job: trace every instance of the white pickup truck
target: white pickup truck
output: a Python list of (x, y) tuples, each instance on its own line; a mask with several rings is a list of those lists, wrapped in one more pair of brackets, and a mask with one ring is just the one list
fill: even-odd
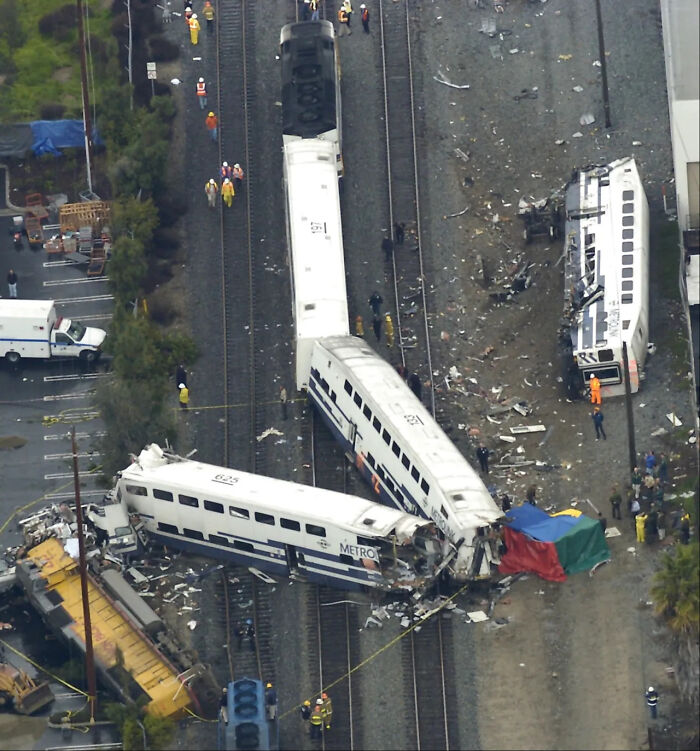
[(95, 362), (101, 354), (101, 346), (107, 333), (102, 329), (88, 327), (78, 321), (58, 316), (53, 301), (8, 299), (0, 299), (0, 355), (6, 358), (8, 362), (15, 364), (24, 358), (78, 357), (87, 362)]

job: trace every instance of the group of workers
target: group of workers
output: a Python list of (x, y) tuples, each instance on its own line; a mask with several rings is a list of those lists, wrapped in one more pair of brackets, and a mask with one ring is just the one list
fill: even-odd
[(224, 160), (220, 169), (221, 188), (215, 179), (211, 178), (205, 185), (205, 193), (207, 197), (209, 207), (216, 208), (217, 197), (220, 192), (224, 204), (230, 209), (236, 190), (240, 190), (245, 176), (240, 164), (236, 163), (232, 167)]
[[(198, 14), (193, 12), (192, 5), (192, 0), (185, 0), (184, 16), (190, 35), (190, 40), (192, 45), (198, 45), (198, 39), (201, 28), (198, 18)], [(214, 21), (215, 13), (214, 8), (210, 0), (205, 0), (202, 10), (202, 14), (206, 21), (207, 33), (212, 35), (214, 31)]]
[(321, 739), (323, 731), (330, 731), (333, 711), (332, 702), (329, 696), (324, 692), (316, 701), (312, 709), (310, 700), (305, 700), (301, 706), (300, 711), (302, 720), (309, 723), (310, 735), (311, 739)]

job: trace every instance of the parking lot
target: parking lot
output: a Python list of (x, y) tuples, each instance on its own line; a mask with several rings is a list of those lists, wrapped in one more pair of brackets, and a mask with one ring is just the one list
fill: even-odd
[[(75, 425), (78, 447), (81, 496), (84, 501), (95, 500), (105, 492), (98, 485), (100, 457), (97, 444), (104, 431), (103, 425), (92, 405), (92, 395), (99, 381), (107, 375), (108, 359), (103, 357), (95, 366), (74, 358), (61, 358), (54, 361), (22, 359), (15, 367), (0, 359), (0, 400), (2, 404), (2, 434), (4, 441), (0, 455), (0, 526), (17, 510), (17, 519), (29, 515), (34, 507), (40, 507), (42, 498), (49, 502), (70, 501), (74, 498), (70, 435), (71, 427)], [(11, 267), (18, 276), (18, 297), (24, 299), (55, 300), (58, 315), (81, 321), (88, 326), (107, 328), (111, 316), (112, 298), (106, 276), (86, 277), (87, 264), (49, 254), (43, 249), (30, 249), (25, 236), (22, 250), (14, 249), (11, 217), (1, 217), (0, 222), (0, 249), (3, 259), (1, 297), (7, 297), (6, 275)], [(0, 534), (0, 542), (6, 546), (20, 542), (16, 524), (10, 523)]]

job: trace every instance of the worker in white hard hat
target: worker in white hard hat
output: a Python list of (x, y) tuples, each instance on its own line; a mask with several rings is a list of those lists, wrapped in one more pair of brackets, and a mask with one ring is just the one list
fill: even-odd
[(360, 17), (364, 32), (368, 34), (370, 33), (369, 24), (370, 16), (369, 11), (364, 3), (360, 5)]
[(229, 165), (227, 161), (224, 161), (220, 169), (220, 176), (222, 181), (226, 179), (226, 178), (231, 179), (232, 177), (232, 169)]
[(193, 13), (188, 22), (190, 33), (190, 38), (193, 45), (198, 45), (198, 35), (201, 27), (197, 19), (197, 14)]
[(200, 77), (196, 85), (196, 93), (199, 103), (200, 109), (203, 110), (207, 107), (207, 93), (205, 79)]
[(232, 176), (235, 188), (237, 191), (241, 188), (244, 177), (244, 173), (239, 163), (235, 163), (232, 169)]
[(219, 190), (218, 186), (215, 180), (212, 177), (205, 185), (205, 191), (207, 198), (209, 207), (216, 208), (216, 203)]

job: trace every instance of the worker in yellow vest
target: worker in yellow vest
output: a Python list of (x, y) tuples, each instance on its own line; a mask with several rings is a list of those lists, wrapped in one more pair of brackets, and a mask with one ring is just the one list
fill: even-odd
[(318, 699), (309, 720), (310, 724), (310, 735), (311, 739), (316, 739), (320, 740), (322, 736), (323, 714), (322, 710), (323, 700)]
[(188, 409), (189, 399), (189, 388), (183, 383), (179, 383), (179, 403), (181, 409)]
[(385, 315), (385, 328), (387, 347), (392, 348), (394, 344), (394, 328), (390, 313), (387, 312)]
[(193, 45), (198, 45), (198, 35), (201, 27), (198, 21), (197, 14), (193, 13), (189, 21), (190, 38)]
[(225, 178), (221, 188), (221, 192), (222, 198), (226, 206), (230, 208), (232, 204), (232, 200), (235, 195), (234, 187), (233, 184), (229, 178)]
[(205, 185), (205, 194), (206, 192), (209, 207), (216, 208), (216, 201), (218, 194), (219, 189), (216, 182), (212, 177)]

